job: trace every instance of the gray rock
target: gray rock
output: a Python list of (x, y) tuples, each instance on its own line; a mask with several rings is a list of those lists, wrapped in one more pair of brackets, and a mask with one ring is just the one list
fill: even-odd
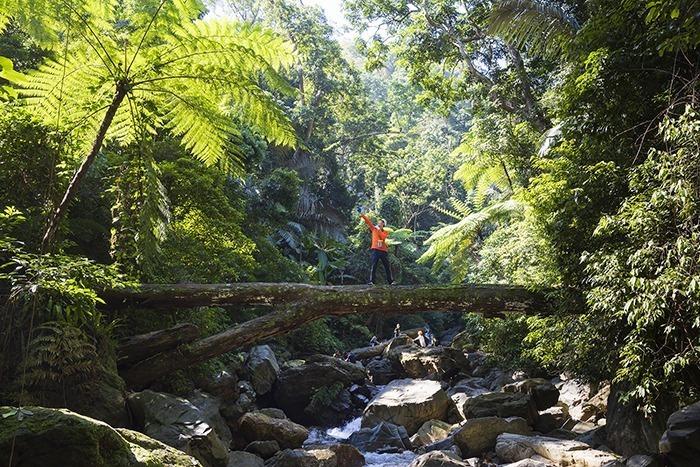
[[(274, 399), (277, 405), (293, 420), (299, 423), (310, 424), (318, 424), (324, 422), (315, 413), (305, 410), (311, 401), (312, 397), (321, 389), (339, 384), (340, 386), (347, 387), (354, 383), (362, 383), (365, 378), (365, 373), (362, 367), (336, 358), (324, 356), (315, 356), (307, 359), (305, 363), (288, 367), (281, 372), (273, 390)], [(349, 414), (340, 412), (336, 416), (341, 420)]]
[(433, 451), (421, 455), (414, 459), (408, 467), (470, 467), (470, 464), (464, 462), (452, 453), (440, 451)]
[(195, 457), (206, 466), (225, 466), (228, 460), (228, 445), (222, 438), (231, 439), (230, 431), (224, 432), (220, 435), (215, 428), (226, 424), (211, 418), (212, 411), (201, 409), (188, 400), (167, 394), (147, 390), (129, 395), (128, 401), (136, 426), (147, 435)]
[(613, 386), (608, 400), (606, 421), (607, 445), (616, 452), (626, 456), (645, 453), (656, 453), (659, 447), (659, 440), (663, 434), (667, 412), (664, 407), (664, 403), (660, 400), (657, 406), (657, 413), (650, 419), (639, 412), (634, 404), (626, 404), (619, 401), (623, 389)]
[(303, 442), (308, 438), (308, 430), (303, 426), (286, 419), (273, 418), (260, 412), (250, 412), (241, 417), (239, 424), (239, 431), (248, 441), (258, 441), (273, 440), (277, 442), (281, 448), (289, 448), (294, 449), (302, 446)]
[(520, 393), (529, 394), (535, 403), (537, 410), (545, 410), (555, 405), (559, 398), (559, 390), (548, 380), (541, 378), (530, 378), (503, 386), (503, 392)]
[(605, 445), (607, 438), (606, 427), (598, 427), (582, 433), (575, 438), (576, 441), (584, 443), (593, 448), (597, 449), (604, 445)]
[(700, 401), (674, 412), (668, 419), (667, 428), (659, 443), (660, 452), (665, 454), (673, 466), (686, 466), (697, 465), (700, 460)]
[(220, 371), (214, 375), (204, 378), (197, 382), (197, 383), (202, 390), (218, 398), (223, 402), (231, 403), (236, 401), (240, 395), (240, 391), (238, 385), (238, 378), (235, 372)]
[(661, 467), (661, 462), (654, 457), (646, 455), (636, 455), (629, 457), (625, 463), (625, 467)]
[(529, 394), (517, 393), (486, 393), (466, 399), (458, 409), (466, 419), (493, 416), (497, 416), (502, 418), (514, 416), (524, 418), (532, 426), (537, 419), (538, 413), (534, 402)]
[(517, 434), (505, 433), (498, 436), (494, 452), (504, 461), (515, 462), (532, 457), (536, 455), (549, 460), (556, 465), (572, 465), (586, 467), (622, 467), (622, 463), (617, 455), (607, 452), (591, 449), (586, 445), (577, 441), (565, 440), (540, 436), (526, 436)]
[(461, 371), (467, 371), (469, 367), (468, 361), (462, 351), (449, 347), (426, 347), (424, 348), (411, 346), (398, 353), (398, 360), (407, 375), (413, 378), (445, 379), (453, 376)]
[(259, 440), (257, 441), (252, 441), (245, 447), (245, 451), (256, 455), (263, 459), (267, 459), (275, 455), (281, 449), (278, 442), (274, 440)]
[(560, 428), (564, 425), (568, 418), (568, 413), (566, 407), (562, 405), (558, 405), (539, 412), (534, 428), (541, 433), (546, 433)]
[(274, 456), (266, 461), (265, 466), (270, 467), (362, 467), (365, 463), (364, 456), (351, 446), (343, 444), (333, 445), (307, 449), (289, 449), (279, 452)]
[(393, 381), (387, 385), (378, 395), (373, 398), (364, 411), (362, 422), (362, 427), (371, 427), (382, 421), (386, 421), (405, 427), (409, 434), (414, 434), (423, 423), (430, 420), (445, 420), (450, 400), (438, 381), (404, 379)]
[(566, 404), (571, 417), (577, 420), (581, 419), (583, 414), (582, 405), (593, 396), (595, 391), (592, 385), (576, 379), (559, 379), (557, 382), (555, 379), (554, 383), (560, 393), (559, 400)]
[(496, 444), (498, 436), (504, 433), (530, 434), (531, 430), (524, 419), (516, 417), (506, 419), (497, 417), (481, 417), (467, 420), (454, 434), (454, 440), (465, 456), (478, 456), (493, 449)]
[[(6, 466), (45, 467), (90, 467), (94, 466), (115, 467), (134, 467), (146, 465), (166, 465), (176, 467), (189, 467), (202, 466), (198, 461), (182, 452), (137, 432), (124, 429), (114, 429), (103, 422), (77, 414), (66, 409), (52, 409), (40, 407), (24, 407), (25, 415), (20, 418), (16, 415), (4, 416), (15, 409), (11, 407), (0, 407), (0, 465)], [(11, 464), (9, 457), (13, 449), (13, 460)]]
[(391, 381), (400, 377), (400, 373), (395, 370), (392, 362), (388, 359), (382, 359), (373, 360), (367, 363), (366, 368), (368, 379), (374, 384), (379, 385), (383, 385), (387, 384)]
[(251, 382), (256, 393), (260, 395), (266, 394), (271, 390), (280, 370), (277, 360), (273, 351), (268, 345), (260, 345), (252, 348), (249, 353), (246, 360), (245, 365), (246, 372)]
[(439, 420), (431, 420), (422, 424), (416, 433), (410, 438), (412, 446), (415, 448), (427, 445), (441, 441), (447, 438), (453, 429), (453, 425)]
[(228, 462), (227, 467), (264, 467), (265, 464), (263, 459), (252, 453), (243, 451), (231, 451)]
[(349, 437), (348, 442), (353, 446), (364, 452), (377, 452), (381, 453), (400, 452), (411, 449), (411, 444), (406, 431), (404, 427), (385, 422), (381, 422), (372, 428), (363, 428), (355, 432)]
[(270, 417), (280, 419), (286, 419), (288, 418), (284, 412), (283, 410), (276, 408), (269, 407), (267, 408), (262, 408), (258, 410), (260, 412)]

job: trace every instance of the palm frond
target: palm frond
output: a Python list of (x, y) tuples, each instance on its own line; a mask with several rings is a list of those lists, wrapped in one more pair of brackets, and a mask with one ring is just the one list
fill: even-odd
[(504, 0), (496, 4), (491, 12), (489, 31), (493, 34), (497, 35), (519, 47), (526, 46), (532, 51), (544, 55), (554, 55), (561, 52), (565, 45), (573, 38), (580, 26), (574, 16), (563, 6), (554, 2), (542, 0)]

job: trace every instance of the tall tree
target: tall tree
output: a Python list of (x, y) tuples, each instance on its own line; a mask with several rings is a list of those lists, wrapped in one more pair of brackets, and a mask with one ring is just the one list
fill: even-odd
[(1, 12), (48, 42), (57, 41), (56, 59), (49, 60), (30, 76), (22, 91), (26, 103), (37, 114), (68, 132), (76, 133), (90, 143), (85, 147), (86, 153), (50, 218), (43, 240), (44, 248), (50, 248), (60, 223), (81, 182), (97, 157), (106, 138), (124, 144), (142, 140), (162, 128), (181, 138), (182, 143), (197, 158), (209, 165), (217, 164), (236, 173), (242, 170), (242, 157), (235, 144), (240, 138), (240, 125), (251, 127), (276, 145), (294, 145), (295, 135), (289, 121), (267, 89), (290, 93), (294, 91), (277, 72), (293, 62), (291, 46), (278, 35), (263, 27), (223, 20), (202, 20), (203, 6), (196, 0), (156, 0), (125, 4), (116, 1), (100, 2), (43, 1), (5, 0), (0, 3)]

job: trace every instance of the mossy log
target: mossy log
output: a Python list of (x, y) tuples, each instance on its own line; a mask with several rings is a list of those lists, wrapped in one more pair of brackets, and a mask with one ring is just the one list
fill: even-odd
[(293, 330), (304, 324), (326, 316), (339, 316), (356, 313), (406, 314), (429, 311), (438, 312), (474, 312), (492, 316), (504, 313), (549, 314), (555, 310), (544, 293), (531, 291), (522, 287), (502, 285), (436, 285), (380, 287), (358, 286), (319, 286), (303, 284), (277, 283), (240, 283), (236, 284), (204, 284), (142, 285), (138, 290), (113, 290), (102, 294), (107, 306), (114, 309), (128, 306), (164, 309), (204, 306), (252, 306), (269, 305), (275, 308), (271, 313), (237, 325), (222, 332), (152, 356), (120, 371), (130, 388), (138, 389), (148, 386), (151, 382), (174, 371), (209, 359), (235, 349), (245, 348), (258, 342)]
[(189, 323), (182, 323), (170, 328), (124, 338), (119, 341), (117, 347), (117, 362), (120, 367), (127, 366), (143, 360), (151, 356), (174, 348), (180, 345), (188, 343), (193, 341), (200, 337), (200, 330), (196, 325)]

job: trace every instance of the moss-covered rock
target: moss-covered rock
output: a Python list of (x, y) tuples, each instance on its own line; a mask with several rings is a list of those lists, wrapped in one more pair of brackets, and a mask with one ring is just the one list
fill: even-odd
[(160, 466), (193, 467), (201, 466), (194, 458), (138, 433), (127, 430), (116, 430), (103, 422), (77, 414), (66, 409), (54, 409), (39, 407), (28, 407), (24, 409), (22, 416), (17, 416), (16, 409), (9, 407), (0, 407), (0, 465), (35, 467), (69, 466), (76, 467), (156, 467)]

